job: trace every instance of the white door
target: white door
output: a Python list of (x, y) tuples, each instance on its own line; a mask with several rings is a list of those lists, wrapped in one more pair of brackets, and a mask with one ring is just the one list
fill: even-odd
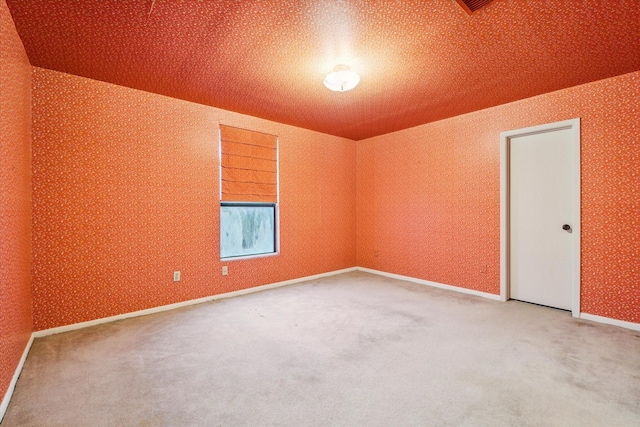
[(574, 240), (579, 238), (579, 224), (575, 224), (574, 201), (575, 168), (574, 159), (574, 128), (564, 128), (508, 137), (509, 183), (508, 187), (509, 213), (509, 292), (510, 298), (568, 310), (573, 310), (572, 301), (574, 257), (580, 255), (574, 253)]

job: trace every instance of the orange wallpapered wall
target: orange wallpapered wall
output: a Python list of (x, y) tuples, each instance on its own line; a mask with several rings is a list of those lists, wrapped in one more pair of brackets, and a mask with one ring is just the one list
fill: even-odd
[(582, 312), (633, 322), (640, 323), (640, 118), (640, 71), (572, 88), (357, 142), (357, 261), (360, 266), (490, 293), (499, 294), (499, 213), (500, 209), (499, 132), (574, 118), (581, 117), (582, 167)]
[[(39, 68), (33, 68), (33, 264), (34, 330), (40, 330), (226, 292), (355, 266), (355, 146), (352, 141), (197, 104)], [(218, 123), (279, 135), (281, 255), (251, 260), (219, 263)], [(182, 280), (174, 284), (172, 271), (181, 270)], [(229, 265), (229, 276), (221, 276), (221, 265)]]
[(4, 397), (32, 331), (31, 282), (31, 99), (31, 67), (4, 0), (0, 0), (0, 400)]
[[(638, 221), (638, 106), (639, 72), (577, 87), (355, 143), (338, 138), (212, 108), (51, 71), (34, 68), (34, 318), (36, 330), (98, 318), (247, 287), (358, 265), (491, 293), (499, 293), (499, 132), (576, 117), (582, 117), (583, 181), (583, 255), (582, 312), (639, 323)], [(216, 134), (217, 122), (280, 135), (282, 254), (277, 257), (230, 262), (230, 277), (221, 277), (218, 256), (218, 188)], [(618, 223), (625, 223), (627, 240), (616, 240)], [(170, 280), (173, 269), (181, 270), (184, 278), (177, 285)], [(353, 231), (357, 230), (357, 258)], [(353, 166), (357, 162), (357, 187)]]

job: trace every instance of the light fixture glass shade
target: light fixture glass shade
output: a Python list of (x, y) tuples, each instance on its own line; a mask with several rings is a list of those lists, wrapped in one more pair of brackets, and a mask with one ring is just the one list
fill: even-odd
[(334, 68), (334, 71), (328, 74), (324, 80), (324, 85), (329, 89), (333, 91), (342, 92), (350, 90), (356, 87), (360, 80), (360, 76), (345, 65), (339, 65)]

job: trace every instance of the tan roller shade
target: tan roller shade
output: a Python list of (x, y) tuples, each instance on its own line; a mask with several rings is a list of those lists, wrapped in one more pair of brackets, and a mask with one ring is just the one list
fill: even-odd
[(263, 202), (277, 203), (277, 137), (272, 135), (247, 130), (228, 126), (220, 125), (221, 141), (222, 201)]

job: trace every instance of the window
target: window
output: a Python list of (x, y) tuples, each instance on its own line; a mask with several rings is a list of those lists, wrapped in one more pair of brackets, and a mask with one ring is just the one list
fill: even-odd
[(220, 222), (221, 244), (221, 258), (267, 254), (276, 253), (275, 218), (275, 204), (249, 204), (227, 203), (221, 203)]
[(222, 259), (259, 256), (278, 253), (278, 141), (276, 136), (220, 125), (220, 255)]

